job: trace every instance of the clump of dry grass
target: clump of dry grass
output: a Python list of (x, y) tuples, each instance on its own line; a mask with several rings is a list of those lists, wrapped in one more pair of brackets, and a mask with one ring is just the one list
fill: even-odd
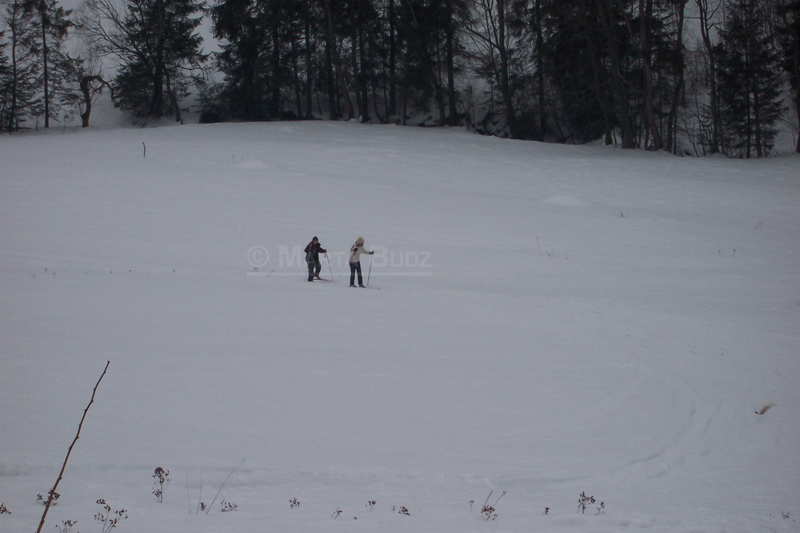
[(774, 402), (770, 402), (762, 407), (760, 411), (756, 411), (756, 414), (760, 415), (764, 415), (767, 411), (776, 405)]

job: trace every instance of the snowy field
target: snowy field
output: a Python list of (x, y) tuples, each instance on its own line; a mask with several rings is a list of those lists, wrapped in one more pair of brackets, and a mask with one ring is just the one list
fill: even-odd
[[(11, 514), (0, 514), (2, 533), (33, 533), (44, 509), (36, 498), (51, 489), (103, 367), (110, 361), (42, 531), (52, 532), (77, 519), (71, 533), (102, 532), (99, 499), (128, 512), (114, 533), (344, 532), (798, 532), (800, 516), (800, 156), (789, 155), (760, 160), (695, 159), (593, 146), (559, 146), (482, 137), (457, 130), (314, 122), (74, 130), (0, 137), (0, 501)], [(374, 291), (347, 288), (346, 251), (359, 235), (376, 254), (362, 263)], [(306, 283), (299, 253), (315, 234), (329, 251), (321, 272), (334, 283)], [(152, 494), (156, 466), (171, 472), (162, 503)], [(579, 495), (596, 499), (580, 513)]]

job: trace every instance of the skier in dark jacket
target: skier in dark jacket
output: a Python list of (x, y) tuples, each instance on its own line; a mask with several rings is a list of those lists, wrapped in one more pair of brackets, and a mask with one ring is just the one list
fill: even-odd
[(308, 281), (311, 282), (315, 279), (321, 279), (319, 275), (321, 268), (321, 264), (319, 258), (319, 253), (327, 253), (326, 249), (322, 248), (317, 236), (314, 236), (312, 240), (305, 249), (306, 259), (308, 266)]

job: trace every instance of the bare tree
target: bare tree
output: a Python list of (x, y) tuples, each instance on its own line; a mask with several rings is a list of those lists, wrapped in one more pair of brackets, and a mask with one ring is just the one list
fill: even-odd
[(513, 47), (512, 43), (514, 39), (508, 31), (507, 20), (509, 9), (508, 0), (476, 0), (474, 6), (474, 17), (471, 24), (467, 28), (474, 50), (473, 54), (479, 63), (478, 70), (493, 77), (490, 81), (497, 84), (503, 104), (506, 122), (513, 135), (517, 130), (517, 120), (514, 102), (514, 94), (510, 71), (510, 66), (514, 59)]
[(181, 120), (179, 101), (188, 91), (187, 86), (192, 82), (197, 83), (204, 73), (203, 64), (207, 56), (199, 50), (203, 39), (194, 31), (200, 23), (200, 17), (191, 17), (201, 10), (201, 5), (193, 0), (128, 0), (121, 6), (113, 0), (86, 0), (80, 10), (77, 27), (99, 56), (111, 55), (120, 61), (120, 71), (115, 80), (116, 94), (120, 106), (144, 117), (159, 117), (172, 114), (177, 121)]
[(617, 28), (617, 2), (613, 0), (596, 0), (598, 11), (600, 26), (605, 37), (605, 44), (607, 48), (607, 56), (608, 66), (611, 73), (611, 85), (615, 103), (617, 119), (621, 130), (622, 141), (621, 146), (626, 149), (635, 148), (633, 121), (630, 110), (630, 90), (629, 85), (622, 72), (622, 54), (621, 45)]
[(720, 146), (720, 130), (719, 101), (716, 76), (716, 57), (712, 40), (712, 32), (716, 31), (716, 22), (717, 14), (722, 6), (722, 0), (695, 0), (698, 11), (699, 25), (707, 63), (707, 77), (709, 85), (709, 107), (711, 124), (710, 125), (710, 153), (714, 154), (719, 152)]
[(643, 72), (645, 98), (644, 103), (646, 120), (649, 132), (652, 136), (652, 149), (656, 151), (662, 149), (662, 141), (654, 110), (654, 92), (653, 75), (651, 65), (651, 37), (653, 17), (653, 0), (638, 0), (638, 39), (635, 34), (628, 11), (623, 7), (622, 11), (631, 42), (635, 49), (641, 63)]
[(348, 90), (347, 85), (341, 65), (336, 44), (336, 38), (334, 34), (330, 0), (322, 0), (325, 16), (324, 30), (329, 57), (333, 67), (335, 76), (339, 84), (339, 87), (348, 109), (349, 118), (355, 118), (355, 111), (353, 102)]
[(688, 0), (678, 0), (672, 3), (674, 10), (676, 28), (675, 33), (675, 47), (673, 53), (672, 65), (673, 75), (675, 77), (667, 125), (667, 139), (666, 146), (667, 150), (676, 155), (678, 151), (677, 133), (678, 129), (677, 124), (681, 98), (685, 82), (685, 66), (684, 53), (685, 47), (683, 43), (684, 36), (685, 16), (685, 8)]
[[(794, 93), (794, 102), (795, 112), (800, 122), (800, 0), (776, 0), (779, 19), (780, 23), (778, 35), (783, 54), (783, 67), (789, 76), (790, 83)], [(800, 134), (798, 136), (796, 151), (800, 154)]]

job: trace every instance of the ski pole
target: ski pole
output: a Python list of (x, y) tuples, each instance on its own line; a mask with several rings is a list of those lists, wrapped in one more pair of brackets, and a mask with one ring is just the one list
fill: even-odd
[(370, 254), (370, 263), (369, 267), (368, 274), (367, 286), (369, 286), (369, 283), (371, 272), (372, 259), (371, 256), (373, 254)]
[(331, 274), (331, 280), (334, 280), (334, 278), (331, 265), (327, 252), (326, 251), (325, 256), (327, 261), (329, 265), (329, 270)]

